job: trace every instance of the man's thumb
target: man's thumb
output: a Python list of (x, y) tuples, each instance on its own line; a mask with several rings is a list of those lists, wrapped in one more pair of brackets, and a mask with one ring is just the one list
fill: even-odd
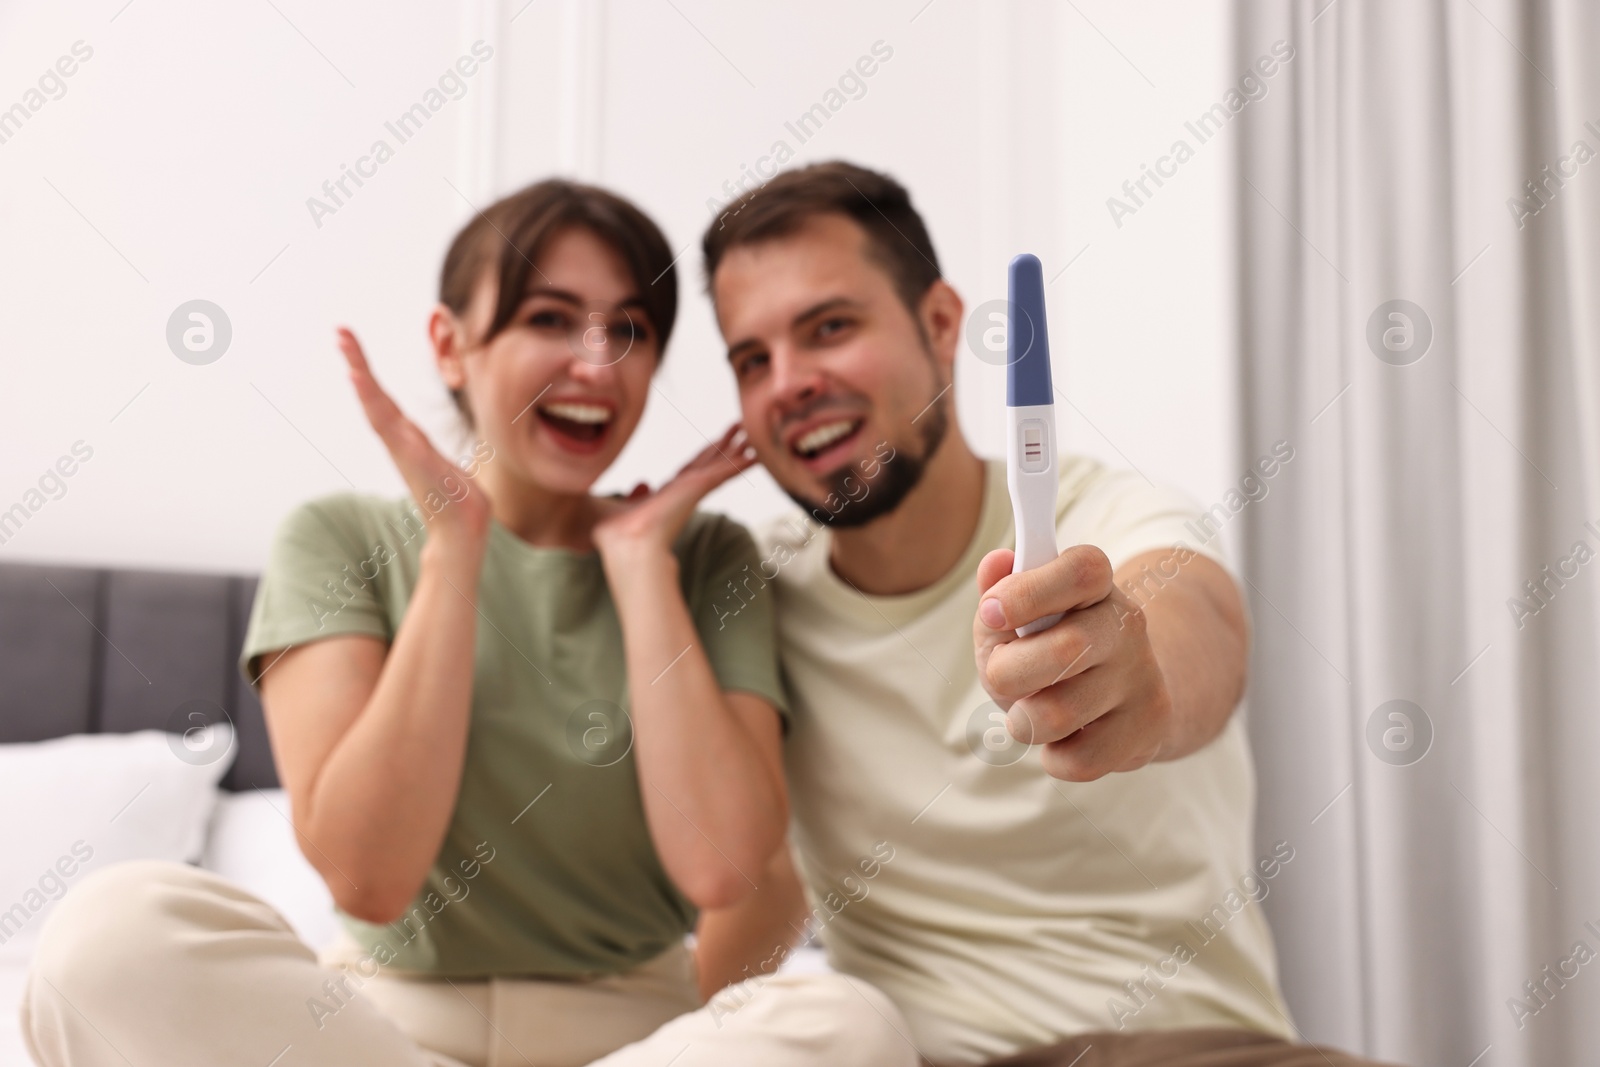
[(976, 579), (980, 596), (988, 592), (993, 585), (1012, 572), (1014, 564), (1014, 552), (1010, 549), (997, 549), (986, 554), (978, 565)]

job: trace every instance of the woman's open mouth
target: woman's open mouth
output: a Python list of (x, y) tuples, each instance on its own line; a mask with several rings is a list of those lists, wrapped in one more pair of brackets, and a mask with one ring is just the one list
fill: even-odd
[(615, 417), (611, 406), (592, 402), (554, 400), (535, 407), (536, 416), (558, 445), (570, 451), (587, 454), (599, 451), (603, 446)]

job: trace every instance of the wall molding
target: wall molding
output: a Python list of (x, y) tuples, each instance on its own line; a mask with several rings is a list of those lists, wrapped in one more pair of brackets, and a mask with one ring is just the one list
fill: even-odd
[(608, 4), (603, 0), (560, 0), (560, 87), (558, 99), (558, 141), (557, 166), (561, 173), (587, 181), (597, 181), (601, 178), (603, 144), (605, 27)]
[(467, 0), (460, 8), (461, 54), (467, 54), (474, 43), (481, 40), (493, 49), (493, 60), (480, 68), (478, 91), (468, 95), (457, 131), (456, 185), (479, 209), (500, 195), (500, 180), (502, 99), (505, 82), (502, 72), (510, 57), (507, 53), (509, 39), (507, 19), (501, 0)]

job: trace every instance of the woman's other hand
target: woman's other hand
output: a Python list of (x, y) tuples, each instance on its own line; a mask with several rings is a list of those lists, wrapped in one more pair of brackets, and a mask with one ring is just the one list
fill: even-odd
[(654, 493), (641, 486), (621, 502), (613, 501), (591, 531), (621, 623), (640, 794), (653, 843), (666, 871), (683, 894), (701, 909), (728, 908), (746, 897), (757, 884), (752, 877), (780, 846), (789, 816), (783, 772), (781, 718), (770, 700), (752, 691), (724, 691), (685, 599), (673, 546), (702, 498), (756, 461), (741, 426), (734, 425)]
[(643, 555), (658, 557), (669, 552), (700, 501), (716, 487), (752, 466), (756, 459), (741, 425), (735, 423), (719, 439), (701, 451), (660, 489), (652, 492), (642, 483), (626, 497), (623, 505), (594, 525), (592, 536), (597, 549), (608, 564)]

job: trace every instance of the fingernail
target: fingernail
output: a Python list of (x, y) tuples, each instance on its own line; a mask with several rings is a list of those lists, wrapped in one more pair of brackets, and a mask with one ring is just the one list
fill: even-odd
[(1005, 627), (1006, 623), (1004, 612), (1001, 604), (997, 598), (990, 597), (983, 600), (980, 605), (979, 612), (980, 619), (989, 627), (995, 629), (1001, 629)]

